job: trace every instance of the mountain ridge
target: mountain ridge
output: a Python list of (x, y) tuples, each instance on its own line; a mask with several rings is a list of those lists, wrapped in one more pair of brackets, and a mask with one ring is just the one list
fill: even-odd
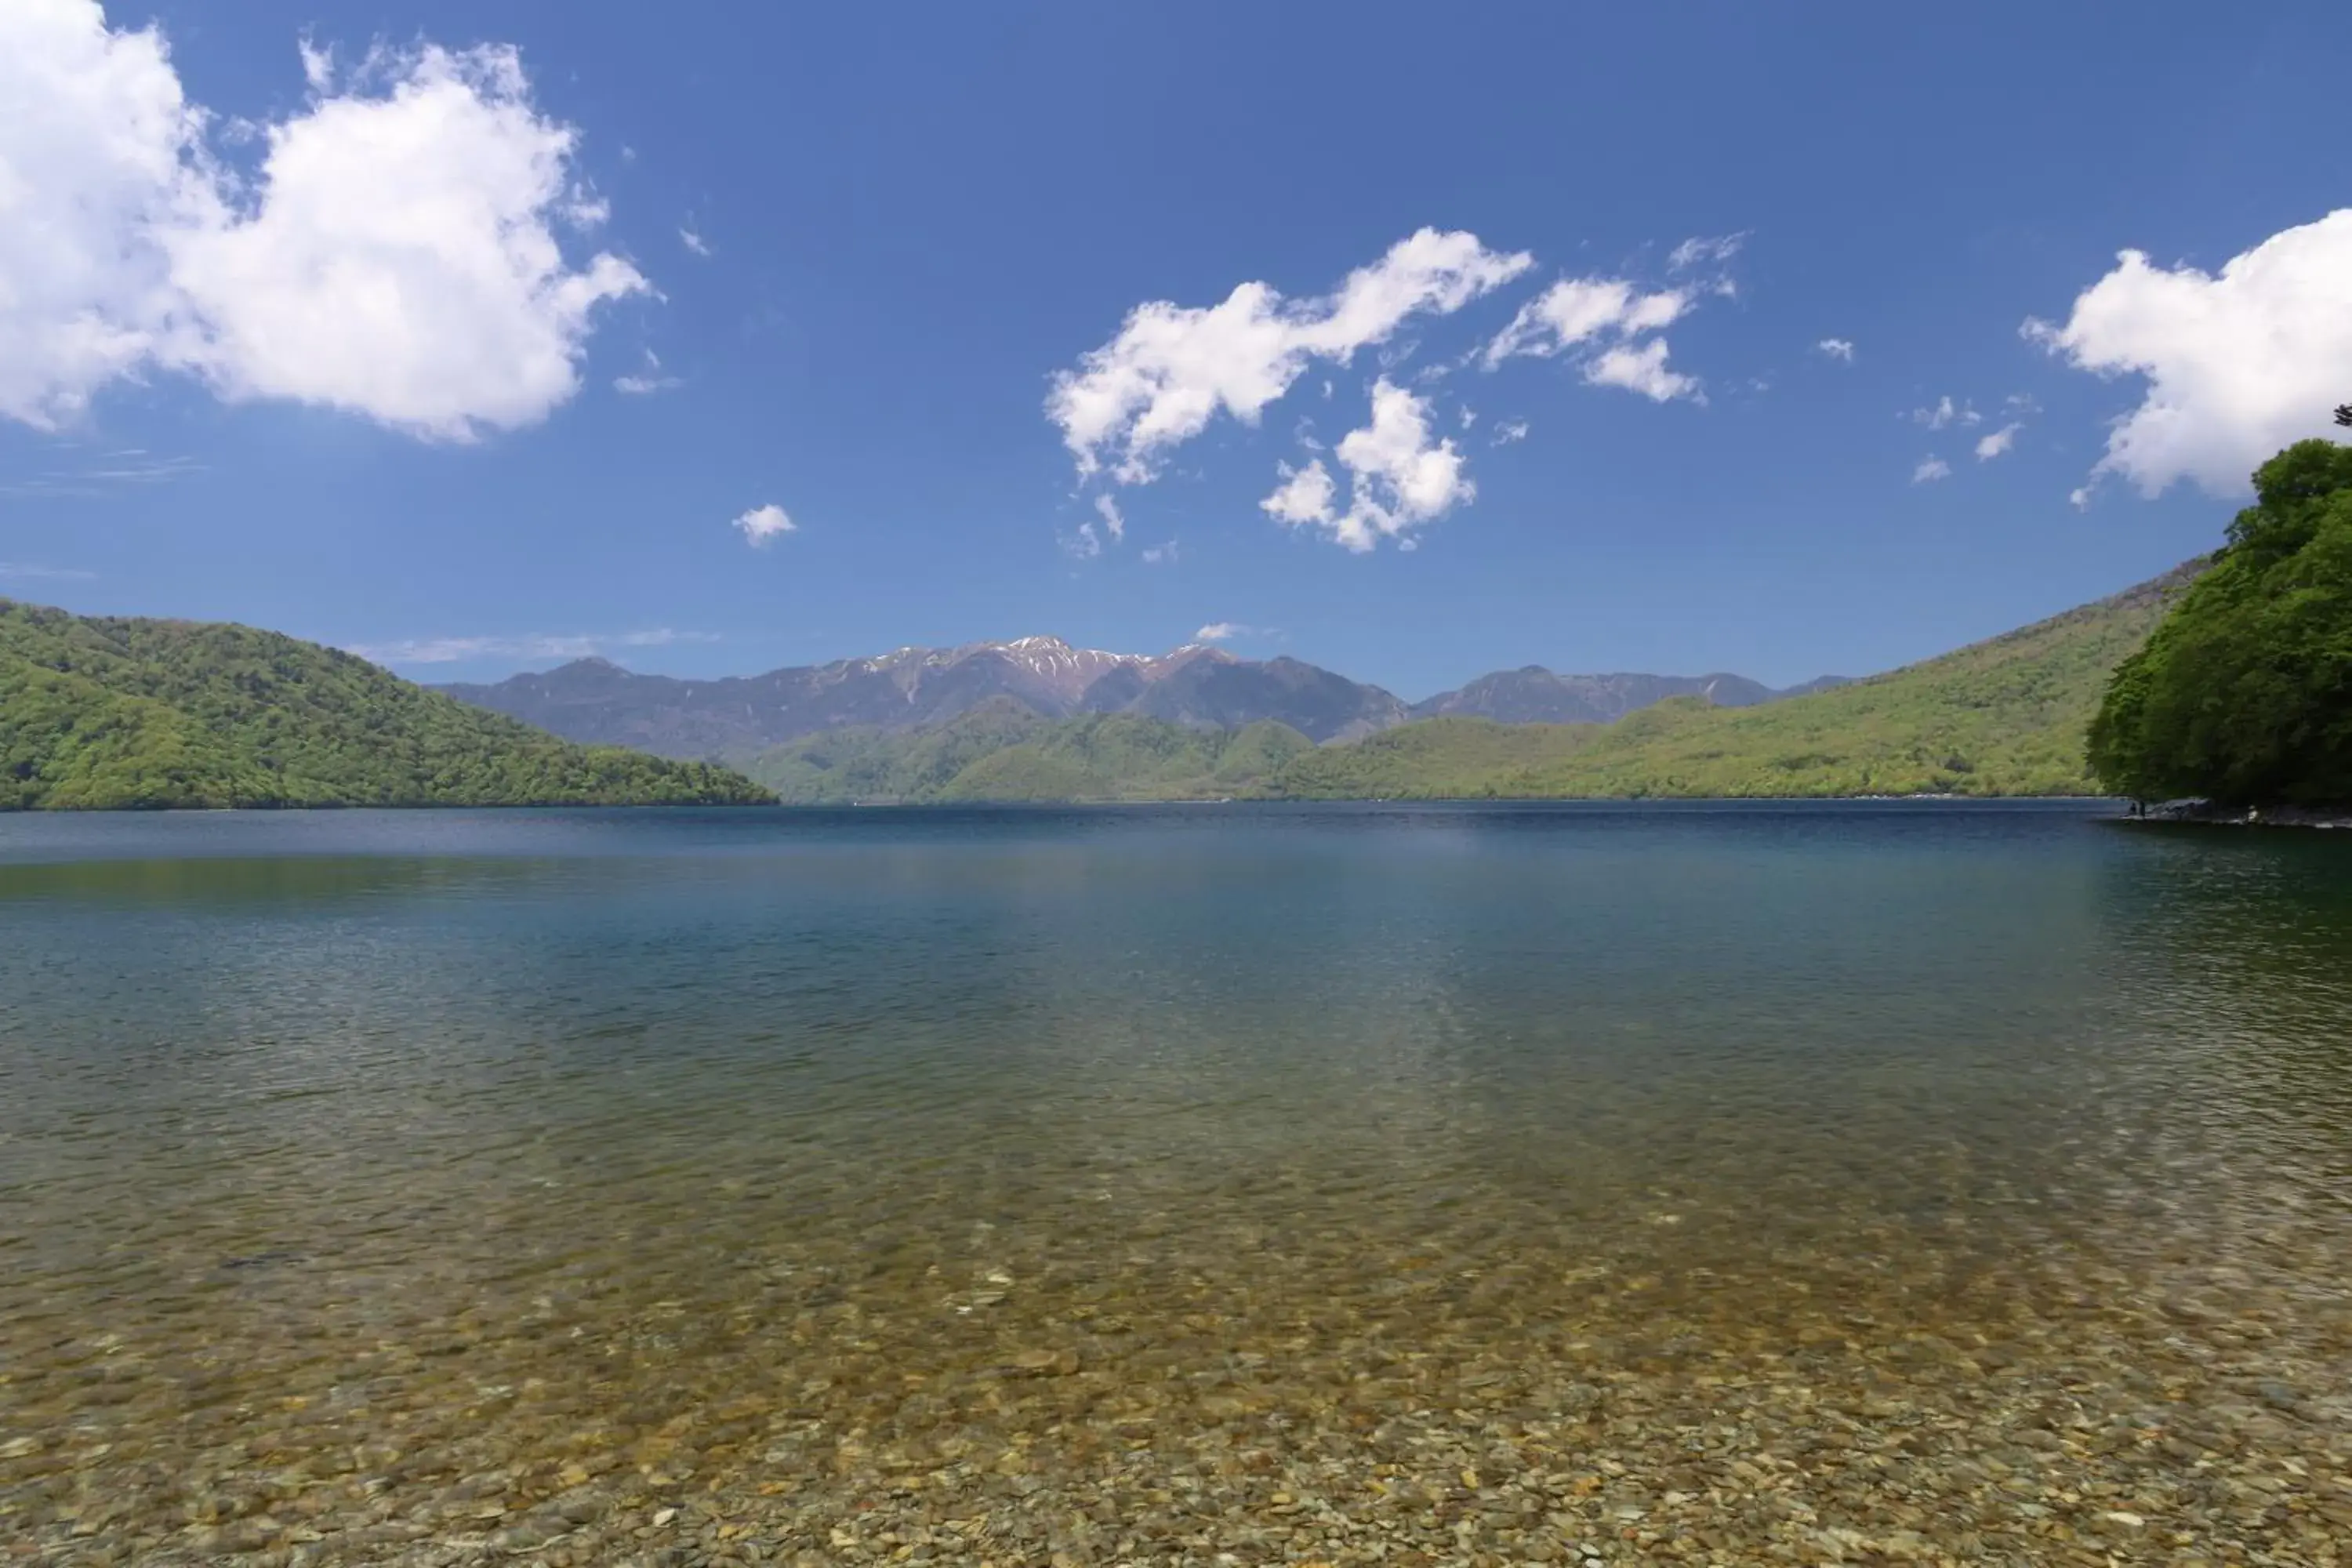
[(434, 689), (583, 743), (619, 744), (680, 758), (740, 758), (818, 732), (853, 729), (896, 734), (944, 723), (997, 697), (1011, 697), (1046, 719), (1126, 712), (1191, 728), (1237, 729), (1260, 721), (1276, 721), (1320, 744), (1353, 741), (1424, 717), (1470, 713), (1513, 722), (1606, 722), (1673, 696), (1697, 695), (1728, 707), (1774, 701), (1790, 694), (1738, 676), (1559, 675), (1538, 665), (1497, 672), (1418, 703), (1286, 655), (1254, 661), (1198, 642), (1154, 657), (1077, 647), (1056, 637), (1032, 636), (940, 647), (905, 646), (883, 654), (700, 680), (638, 673), (595, 657), (491, 683), (451, 683)]

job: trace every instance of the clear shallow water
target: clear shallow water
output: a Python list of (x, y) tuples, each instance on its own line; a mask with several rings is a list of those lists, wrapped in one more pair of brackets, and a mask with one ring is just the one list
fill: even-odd
[(2118, 826), (2073, 805), (1212, 808), (1077, 811), (205, 815), (0, 819), (0, 1539), (37, 1561), (460, 1561), (523, 1550), (547, 1561), (1334, 1562), (1710, 1561), (2334, 1562), (2352, 1513), (2352, 841)]

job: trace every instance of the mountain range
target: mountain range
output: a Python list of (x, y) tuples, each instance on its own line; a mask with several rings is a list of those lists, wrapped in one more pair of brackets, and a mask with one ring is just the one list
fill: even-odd
[[(1344, 742), (1321, 744), (1271, 717), (1235, 730), (1185, 727), (1132, 712), (1046, 718), (1011, 696), (996, 696), (944, 723), (897, 733), (866, 726), (814, 733), (734, 759), (752, 777), (791, 804), (1305, 798), (1769, 797), (1938, 794), (2002, 795), (2098, 794), (2084, 754), (2084, 729), (2114, 668), (2137, 647), (2204, 562), (2193, 562), (2161, 578), (2021, 629), (1896, 670), (1783, 700), (1725, 701), (1754, 695), (1723, 677), (1661, 695), (1647, 677), (1569, 678), (1526, 670), (1447, 696), (1462, 705)], [(1517, 692), (1556, 700), (1563, 685), (1580, 702), (1647, 702), (1610, 721), (1504, 722)]]
[(937, 727), (999, 699), (1009, 699), (1045, 719), (1123, 713), (1192, 729), (1234, 730), (1263, 721), (1277, 722), (1319, 744), (1357, 740), (1422, 718), (1463, 715), (1511, 723), (1604, 723), (1671, 697), (1697, 697), (1721, 707), (1748, 707), (1840, 683), (1834, 677), (1781, 692), (1738, 676), (1559, 675), (1536, 666), (1488, 675), (1417, 704), (1293, 658), (1245, 660), (1212, 647), (1192, 644), (1158, 658), (1075, 647), (1055, 637), (1031, 637), (949, 648), (903, 647), (885, 655), (702, 681), (635, 673), (598, 658), (487, 684), (451, 684), (437, 689), (462, 700), (509, 715), (577, 742), (622, 745), (680, 758), (741, 758), (807, 735), (852, 729), (893, 734)]

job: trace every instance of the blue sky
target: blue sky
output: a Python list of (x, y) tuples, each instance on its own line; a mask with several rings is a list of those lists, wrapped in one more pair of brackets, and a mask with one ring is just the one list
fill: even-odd
[[(710, 5), (153, 4), (13, 0), (0, 24), (0, 148), (20, 209), (0, 229), (0, 594), (86, 611), (234, 618), (373, 652), (418, 679), (488, 678), (593, 648), (640, 668), (706, 675), (1030, 632), (1150, 652), (1223, 625), (1237, 653), (1288, 652), (1417, 698), (1496, 667), (1738, 672), (1778, 682), (1893, 667), (2126, 586), (2216, 542), (2252, 462), (2352, 396), (2352, 236), (2338, 92), (2352, 12), (2323, 5), (1803, 8), (1332, 5), (745, 7)], [(755, 542), (743, 517), (789, 520)]]

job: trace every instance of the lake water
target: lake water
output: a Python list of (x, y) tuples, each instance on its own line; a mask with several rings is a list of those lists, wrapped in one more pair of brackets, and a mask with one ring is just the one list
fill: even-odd
[(2132, 827), (2082, 805), (1919, 804), (0, 816), (0, 1562), (560, 1563), (1488, 1563), (1595, 1562), (2337, 1563), (2352, 1528), (2352, 837)]

